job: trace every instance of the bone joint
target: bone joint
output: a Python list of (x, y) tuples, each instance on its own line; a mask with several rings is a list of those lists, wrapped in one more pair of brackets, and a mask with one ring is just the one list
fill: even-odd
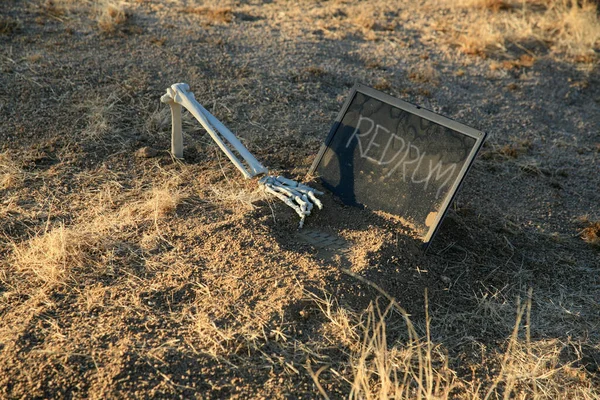
[(295, 211), (300, 217), (299, 228), (303, 228), (305, 217), (311, 214), (311, 211), (315, 204), (320, 210), (324, 206), (316, 196), (324, 193), (310, 187), (280, 176), (275, 177), (269, 176), (265, 176), (258, 182), (264, 186), (266, 192), (278, 198)]
[[(246, 178), (251, 178), (257, 175), (266, 174), (258, 181), (264, 190), (282, 201), (296, 212), (300, 218), (299, 228), (303, 228), (305, 217), (311, 214), (311, 210), (316, 206), (320, 209), (324, 206), (316, 196), (324, 193), (290, 179), (279, 176), (275, 177), (266, 175), (268, 171), (245, 147), (230, 130), (200, 104), (196, 100), (188, 85), (184, 83), (177, 83), (168, 88), (166, 94), (161, 97), (162, 102), (170, 105), (172, 120), (172, 129), (171, 152), (174, 157), (183, 159), (183, 143), (181, 114), (183, 106), (197, 119), (221, 149)], [(233, 152), (230, 146), (243, 158), (245, 166)]]
[[(174, 157), (179, 158), (183, 158), (183, 142), (181, 118), (181, 106), (185, 107), (200, 123), (230, 160), (242, 173), (247, 178), (251, 178), (257, 175), (268, 173), (268, 169), (261, 165), (232, 132), (207, 110), (201, 105), (196, 100), (188, 85), (184, 83), (177, 83), (168, 88), (166, 94), (161, 97), (161, 101), (170, 105), (172, 117), (172, 134), (171, 151)], [(246, 164), (245, 166), (233, 152), (231, 148), (224, 142), (226, 141), (242, 157)]]

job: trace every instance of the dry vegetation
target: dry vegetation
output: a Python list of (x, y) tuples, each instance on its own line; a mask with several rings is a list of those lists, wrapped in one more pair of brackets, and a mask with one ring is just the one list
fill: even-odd
[[(599, 194), (600, 98), (597, 54), (600, 32), (596, 3), (586, 0), (501, 0), (425, 1), (417, 8), (404, 2), (338, 0), (264, 3), (207, 1), (121, 2), (57, 0), (12, 1), (0, 2), (0, 390), (2, 398), (172, 398), (312, 398), (399, 399), (600, 398), (600, 353)], [(307, 227), (335, 234), (350, 247), (337, 253), (313, 247), (297, 237), (295, 215), (260, 192), (255, 181), (244, 181), (192, 118), (184, 116), (185, 161), (169, 156), (170, 114), (158, 101), (167, 86), (178, 81), (189, 82), (198, 99), (238, 134), (247, 146), (276, 173), (303, 179), (350, 86), (358, 80), (491, 133), (429, 254), (423, 254), (398, 222), (379, 213), (344, 207), (330, 195), (324, 195), (325, 210), (307, 219)]]
[(600, 26), (598, 22), (596, 2), (588, 0), (579, 1), (565, 0), (529, 0), (525, 1), (483, 0), (463, 0), (457, 3), (469, 11), (462, 25), (455, 25), (450, 28), (454, 32), (455, 40), (463, 52), (470, 54), (486, 55), (490, 53), (505, 53), (511, 48), (522, 51), (534, 57), (539, 56), (548, 51), (575, 61), (588, 63), (595, 60), (600, 38)]
[(19, 21), (9, 17), (1, 17), (0, 20), (0, 34), (6, 35), (15, 32), (20, 26)]

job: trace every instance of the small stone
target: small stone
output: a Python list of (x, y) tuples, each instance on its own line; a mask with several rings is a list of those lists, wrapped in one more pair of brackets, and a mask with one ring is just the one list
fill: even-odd
[(136, 156), (143, 158), (149, 158), (156, 157), (158, 153), (158, 151), (151, 147), (147, 146), (141, 148), (136, 151)]

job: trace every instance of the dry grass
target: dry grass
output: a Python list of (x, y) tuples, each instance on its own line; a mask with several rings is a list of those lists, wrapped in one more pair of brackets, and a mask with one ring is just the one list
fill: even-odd
[(391, 84), (388, 79), (382, 78), (378, 80), (373, 84), (373, 86), (374, 88), (381, 91), (385, 91), (390, 89), (392, 85)]
[(95, 203), (99, 204), (98, 208), (88, 210), (89, 215), (96, 215), (90, 221), (85, 220), (70, 226), (61, 223), (51, 229), (47, 227), (40, 233), (20, 243), (13, 243), (13, 252), (12, 267), (18, 274), (31, 277), (46, 287), (69, 286), (81, 281), (90, 275), (102, 275), (111, 269), (115, 256), (124, 257), (135, 256), (127, 242), (130, 230), (147, 222), (153, 223), (155, 230), (154, 235), (160, 236), (159, 220), (174, 212), (182, 199), (180, 193), (164, 188), (156, 188), (143, 195), (147, 200), (124, 205), (115, 211), (106, 201), (107, 197), (104, 191), (98, 194), (99, 202), (90, 200), (90, 205)]
[(21, 24), (18, 20), (15, 19), (8, 16), (0, 16), (0, 35), (9, 35), (16, 31), (20, 28)]
[(428, 62), (424, 62), (416, 65), (410, 69), (408, 78), (414, 82), (421, 83), (427, 83), (435, 85), (439, 84), (439, 74), (435, 67)]
[(24, 178), (24, 172), (17, 162), (9, 152), (0, 153), (0, 190), (6, 190), (14, 188), (18, 186), (23, 182)]
[(250, 210), (254, 209), (257, 202), (267, 200), (269, 198), (262, 189), (253, 185), (237, 185), (231, 183), (225, 186), (211, 186), (210, 189), (214, 195), (210, 200), (216, 204), (230, 204), (236, 207), (243, 206), (245, 209)]
[[(71, 18), (78, 13), (85, 13), (92, 12), (94, 5), (98, 4), (98, 1), (94, 0), (46, 0), (39, 2), (39, 8), (45, 16), (57, 21), (64, 22)], [(37, 21), (39, 22), (43, 22), (43, 18)]]
[(505, 51), (506, 49), (504, 45), (505, 39), (505, 35), (492, 25), (482, 24), (477, 24), (467, 29), (465, 33), (459, 33), (455, 41), (455, 42), (463, 53), (470, 55), (486, 56), (488, 52)]
[[(46, 0), (41, 2), (37, 6), (44, 16), (52, 20), (59, 21), (66, 24), (70, 24), (78, 20), (83, 20), (89, 24), (94, 24), (99, 31), (105, 34), (111, 34), (116, 32), (128, 23), (131, 15), (127, 9), (125, 2), (117, 0)], [(36, 22), (40, 24), (45, 24), (45, 17), (37, 17)], [(67, 32), (73, 33), (71, 26), (67, 26)]]
[(230, 23), (234, 20), (234, 15), (231, 7), (219, 7), (215, 8), (209, 7), (187, 7), (182, 10), (182, 12), (190, 14), (194, 14), (199, 15), (206, 19), (208, 23), (220, 23), (225, 24)]
[(86, 98), (77, 108), (84, 112), (87, 120), (87, 125), (82, 132), (83, 136), (88, 139), (98, 140), (110, 134), (118, 134), (119, 130), (115, 120), (119, 114), (121, 108), (119, 96), (114, 92), (107, 97), (97, 95)]
[[(593, 257), (596, 253), (572, 235), (598, 245), (600, 222), (588, 218), (556, 242), (539, 228), (510, 221), (503, 214), (516, 211), (492, 200), (485, 212), (474, 207), (449, 220), (448, 246), (440, 254), (412, 255), (397, 237), (377, 226), (383, 217), (345, 208), (326, 195), (327, 207), (312, 220), (353, 243), (351, 254), (323, 260), (317, 250), (296, 240), (296, 216), (283, 205), (271, 202), (251, 179), (245, 181), (188, 114), (184, 118), (187, 150), (184, 162), (168, 157), (170, 110), (158, 102), (164, 83), (190, 71), (198, 98), (212, 100), (268, 163), (299, 177), (308, 167), (321, 140), (310, 135), (320, 135), (344, 99), (339, 93), (351, 73), (383, 90), (397, 93), (401, 84), (412, 94), (430, 95), (429, 89), (453, 73), (475, 90), (477, 79), (489, 71), (468, 64), (464, 56), (450, 59), (465, 68), (452, 70), (439, 56), (440, 40), (426, 46), (415, 38), (431, 29), (419, 15), (415, 26), (394, 25), (401, 14), (383, 2), (252, 3), (209, 7), (170, 10), (158, 1), (117, 3), (59, 0), (31, 3), (42, 18), (69, 24), (86, 35), (61, 36), (66, 46), (73, 41), (90, 52), (114, 76), (80, 66), (79, 55), (62, 51), (45, 56), (58, 47), (41, 35), (39, 45), (15, 40), (13, 53), (6, 52), (7, 82), (23, 95), (19, 115), (32, 115), (31, 122), (8, 113), (6, 134), (53, 135), (55, 114), (63, 130), (58, 140), (31, 138), (26, 147), (11, 143), (0, 155), (0, 338), (0, 397), (237, 397), (316, 397), (371, 399), (599, 398), (597, 376), (598, 305)], [(568, 2), (488, 0), (448, 7), (448, 19), (463, 17), (471, 22), (457, 29), (438, 23), (466, 53), (500, 56), (485, 65), (509, 76), (531, 67), (544, 54), (532, 41), (562, 57), (594, 57), (572, 26), (592, 8), (588, 1), (575, 8)], [(114, 45), (129, 49), (152, 42), (150, 35), (105, 37), (97, 31), (124, 33), (129, 20), (124, 5), (132, 12), (147, 12), (199, 46), (198, 52), (188, 52), (188, 42), (170, 41), (168, 47), (144, 47), (149, 79), (132, 79), (138, 72), (127, 59), (114, 58)], [(471, 177), (487, 188), (485, 168), (519, 168), (544, 176), (548, 163), (537, 156), (545, 142), (520, 139), (512, 131), (487, 147), (486, 162), (475, 166)], [(291, 46), (276, 71), (265, 66), (255, 44), (237, 30), (248, 21), (249, 34), (262, 34), (264, 23), (275, 36)], [(416, 309), (411, 317), (387, 294), (376, 300), (366, 278), (348, 286), (339, 268), (348, 262), (351, 269), (390, 285), (396, 297)], [(34, 73), (53, 90), (31, 92), (29, 74)], [(431, 288), (432, 311), (409, 302), (421, 302), (423, 287)], [(191, 17), (215, 26), (193, 32), (185, 31)], [(538, 292), (523, 304), (516, 300), (532, 282)], [(527, 82), (519, 80), (510, 87), (525, 96)], [(325, 55), (311, 56), (320, 42), (329, 47)], [(490, 100), (505, 96), (505, 80)], [(541, 28), (560, 12), (555, 28)], [(166, 49), (179, 55), (164, 64)], [(42, 100), (52, 108), (36, 113)], [(431, 105), (443, 105), (437, 91)], [(524, 124), (522, 137), (535, 136)], [(541, 218), (518, 215), (537, 224)], [(515, 43), (526, 49), (514, 56)], [(404, 46), (422, 46), (404, 53)], [(245, 67), (243, 76), (230, 73)]]
[(524, 68), (529, 68), (533, 66), (535, 62), (535, 58), (528, 54), (524, 54), (516, 59), (506, 60), (499, 62), (493, 62), (489, 65), (491, 70), (495, 70), (499, 69), (510, 70)]
[(123, 6), (120, 4), (109, 1), (104, 1), (99, 4), (97, 11), (97, 24), (101, 32), (108, 33), (114, 33), (121, 26), (125, 24), (129, 19), (129, 15)]
[(452, 28), (455, 33), (455, 42), (464, 53), (481, 55), (485, 56), (491, 53), (503, 53), (510, 47), (516, 47), (531, 54), (539, 52), (538, 48), (548, 48), (552, 53), (581, 62), (587, 62), (595, 60), (600, 38), (600, 24), (596, 2), (586, 0), (578, 2), (567, 0), (527, 1), (481, 0), (466, 0), (458, 3), (458, 6), (470, 9), (464, 24), (458, 28)]
[(527, 154), (533, 147), (533, 145), (529, 139), (512, 138), (513, 140), (512, 142), (501, 146), (497, 145), (492, 145), (492, 148), (483, 152), (481, 157), (485, 159), (495, 159), (493, 158), (504, 159), (511, 158), (515, 159)]
[(68, 228), (61, 226), (34, 238), (21, 245), (15, 245), (14, 252), (14, 267), (18, 273), (25, 275), (31, 275), (44, 285), (55, 286), (67, 283), (72, 283), (73, 271), (88, 268), (92, 268), (92, 264), (97, 264), (99, 260), (95, 260), (93, 254), (107, 250), (110, 246), (105, 237), (96, 231), (92, 232)]
[(581, 238), (586, 242), (592, 245), (600, 247), (600, 221), (591, 221), (587, 220), (584, 225), (586, 225), (581, 232)]
[[(553, 399), (558, 398), (589, 399), (597, 396), (593, 383), (581, 364), (576, 365), (576, 361), (565, 362), (563, 354), (571, 348), (575, 348), (578, 361), (583, 356), (574, 343), (564, 343), (555, 339), (531, 341), (531, 297), (524, 303), (516, 302), (517, 313), (511, 333), (502, 346), (504, 351), (485, 351), (481, 357), (485, 360), (480, 365), (470, 365), (473, 375), (470, 380), (460, 376), (449, 364), (460, 365), (450, 358), (447, 348), (433, 342), (429, 316), (426, 318), (424, 330), (420, 336), (402, 309), (393, 301), (383, 311), (377, 302), (372, 302), (364, 312), (356, 313), (339, 306), (330, 296), (322, 299), (315, 299), (323, 315), (327, 317), (326, 334), (334, 343), (338, 343), (350, 350), (348, 364), (352, 375), (346, 382), (351, 386), (349, 398), (364, 399), (436, 399), (467, 398), (471, 399), (520, 398)], [(329, 398), (317, 376), (327, 368), (322, 368), (317, 374), (310, 372), (323, 396)], [(394, 315), (401, 315), (406, 324), (388, 324)], [(390, 343), (389, 336), (408, 338)]]
[(408, 343), (388, 344), (386, 318), (393, 307), (388, 307), (382, 312), (378, 306), (372, 303), (362, 320), (363, 333), (360, 351), (351, 357), (351, 362), (353, 373), (352, 389), (349, 397), (360, 399), (377, 399), (448, 398), (455, 386), (455, 379), (447, 364), (448, 360), (439, 346), (434, 346), (429, 335), (429, 321), (426, 322), (426, 337), (422, 340), (409, 322), (407, 326), (409, 337)]

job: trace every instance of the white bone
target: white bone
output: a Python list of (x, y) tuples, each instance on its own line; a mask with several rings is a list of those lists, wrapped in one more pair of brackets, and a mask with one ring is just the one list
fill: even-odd
[(275, 184), (268, 184), (270, 187), (284, 194), (290, 198), (293, 198), (295, 195), (293, 191), (283, 186)]
[(299, 204), (302, 211), (304, 215), (310, 215), (310, 211), (308, 209), (308, 203), (303, 201), (301, 197), (297, 196), (295, 196), (294, 199), (295, 200), (297, 204)]
[(303, 215), (310, 215), (310, 210), (312, 209), (312, 205), (307, 199), (303, 198), (301, 194), (294, 193), (294, 191), (288, 188), (275, 184), (271, 184), (267, 183), (265, 186), (270, 189), (277, 192), (282, 195), (287, 196), (286, 198), (290, 201), (294, 201), (298, 204)]
[[(172, 114), (172, 152), (175, 157), (183, 158), (183, 143), (181, 125), (181, 106), (185, 107), (202, 125), (221, 149), (246, 178), (250, 178), (254, 176), (268, 172), (245, 147), (230, 130), (226, 128), (223, 124), (196, 101), (193, 93), (189, 91), (189, 86), (184, 83), (178, 83), (173, 85), (167, 90), (167, 94), (161, 97), (161, 101), (170, 105)], [(249, 168), (249, 171), (223, 141), (221, 135), (234, 148), (247, 164)]]
[(314, 191), (309, 191), (307, 194), (309, 199), (321, 210), (323, 207), (323, 205), (321, 201), (317, 198), (313, 192)]
[(268, 184), (272, 184), (274, 181), (273, 177), (266, 175), (267, 176), (263, 176), (259, 181), (259, 184), (265, 185)]
[(183, 158), (183, 137), (182, 132), (181, 109), (181, 105), (174, 102), (171, 96), (167, 93), (161, 97), (161, 101), (170, 105), (172, 120), (171, 152), (173, 156), (180, 159)]
[(312, 193), (318, 195), (322, 195), (325, 193), (317, 190), (308, 186), (302, 184), (298, 184), (298, 187), (295, 189), (303, 193), (314, 192)]
[[(181, 108), (184, 107), (198, 120), (221, 149), (246, 178), (250, 178), (260, 174), (266, 174), (269, 170), (260, 164), (231, 131), (207, 110), (197, 102), (188, 85), (184, 83), (177, 83), (168, 88), (166, 94), (161, 97), (161, 102), (171, 105), (172, 129), (171, 151), (174, 157), (183, 159), (183, 141), (181, 115)], [(259, 180), (259, 184), (263, 185), (265, 191), (281, 200), (295, 211), (300, 217), (299, 228), (303, 227), (306, 215), (310, 215), (315, 204), (319, 209), (324, 208), (320, 200), (316, 198), (315, 194), (322, 195), (323, 193), (308, 186), (281, 176), (274, 177), (266, 175)], [(246, 163), (248, 168), (239, 160), (222, 138), (226, 140), (238, 153)]]
[(299, 192), (292, 188), (285, 186), (283, 186), (277, 182), (272, 185), (275, 187), (280, 188), (290, 195), (288, 196), (295, 197), (302, 197), (302, 193)]
[(275, 177), (269, 176), (264, 176), (258, 182), (264, 186), (267, 192), (274, 195), (283, 201), (289, 206), (293, 208), (301, 217), (299, 227), (302, 228), (304, 221), (304, 217), (310, 215), (315, 204), (319, 209), (323, 209), (323, 204), (315, 195), (316, 190), (306, 185), (301, 184), (295, 181), (279, 176)]
[(294, 188), (298, 186), (298, 182), (294, 181), (295, 180), (288, 179), (281, 176), (277, 176), (275, 179), (281, 183), (287, 186), (292, 187)]
[(313, 208), (314, 207), (311, 201), (308, 199), (307, 195), (305, 195), (303, 194), (301, 198), (307, 205), (307, 211), (310, 212)]
[(273, 188), (269, 186), (265, 186), (265, 191), (275, 196), (285, 203), (287, 205), (293, 209), (303, 220), (305, 216), (305, 214), (304, 213), (299, 206), (295, 205), (289, 198), (282, 194), (274, 190), (273, 189)]

